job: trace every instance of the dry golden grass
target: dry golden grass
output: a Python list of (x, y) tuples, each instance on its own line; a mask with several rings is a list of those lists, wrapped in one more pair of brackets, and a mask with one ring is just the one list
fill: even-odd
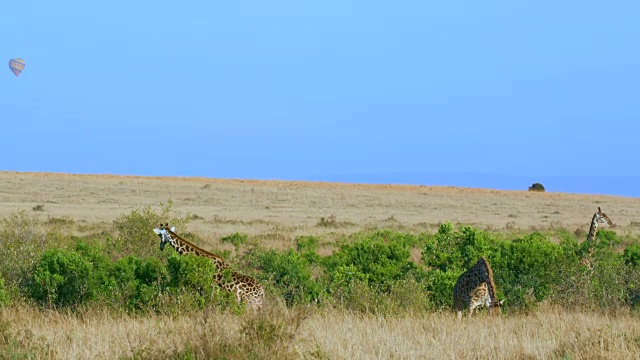
[[(0, 346), (12, 338), (15, 346), (39, 357), (60, 359), (171, 358), (189, 351), (198, 359), (214, 355), (244, 358), (249, 350), (282, 358), (378, 359), (460, 359), (471, 358), (536, 359), (559, 358), (586, 359), (640, 359), (640, 320), (631, 313), (606, 314), (585, 312), (567, 312), (551, 308), (541, 309), (531, 315), (514, 315), (488, 321), (485, 315), (458, 323), (450, 312), (384, 318), (328, 309), (287, 309), (275, 303), (261, 315), (237, 315), (207, 311), (173, 316), (152, 315), (135, 317), (91, 311), (77, 315), (17, 306), (0, 310), (0, 321), (5, 333)], [(210, 246), (232, 250), (232, 245), (219, 243), (221, 237), (236, 232), (254, 235), (265, 246), (280, 248), (291, 247), (297, 235), (322, 235), (323, 242), (330, 242), (339, 236), (372, 227), (398, 229), (415, 232), (434, 231), (440, 222), (451, 221), (489, 229), (533, 229), (559, 228), (587, 230), (593, 212), (600, 206), (616, 224), (618, 232), (640, 234), (640, 199), (634, 198), (419, 186), (359, 185), (324, 183), (122, 176), (0, 172), (0, 219), (24, 208), (45, 219), (67, 219), (92, 231), (112, 226), (112, 221), (134, 209), (149, 205), (154, 207), (171, 199), (177, 213), (198, 215), (186, 230), (197, 234)], [(299, 324), (280, 331), (271, 348), (247, 350), (247, 346), (260, 346), (244, 328), (261, 319), (276, 325)], [(336, 224), (319, 226), (320, 217), (336, 216)], [(412, 259), (419, 262), (420, 254), (414, 253)], [(42, 204), (40, 211), (31, 210)]]
[[(204, 312), (172, 317), (155, 315), (133, 317), (96, 312), (75, 315), (24, 308), (4, 309), (0, 314), (0, 323), (10, 322), (16, 339), (26, 348), (30, 347), (37, 356), (59, 359), (112, 359), (126, 357), (147, 358), (173, 358), (185, 354), (188, 348), (192, 357), (207, 358), (226, 355), (232, 358), (246, 358), (251, 351), (260, 358), (399, 359), (549, 359), (560, 358), (583, 359), (636, 359), (640, 357), (640, 323), (637, 316), (621, 313), (614, 315), (547, 309), (530, 315), (506, 316), (496, 319), (488, 318), (486, 312), (477, 317), (458, 322), (453, 314), (447, 312), (412, 316), (382, 317), (330, 310), (300, 309), (287, 309), (277, 305), (262, 314), (250, 314), (238, 315)], [(256, 341), (249, 328), (257, 324), (274, 324), (272, 342)]]
[[(183, 178), (0, 172), (0, 217), (4, 217), (19, 209), (31, 210), (38, 205), (45, 205), (38, 213), (43, 217), (70, 218), (82, 224), (102, 224), (108, 227), (119, 215), (147, 205), (157, 207), (162, 202), (173, 201), (173, 208), (180, 213), (197, 215), (188, 230), (199, 234), (206, 242), (217, 243), (220, 237), (236, 232), (263, 236), (266, 243), (271, 241), (282, 242), (278, 247), (290, 246), (297, 235), (314, 235), (350, 233), (369, 227), (400, 229), (408, 231), (432, 231), (441, 223), (447, 221), (470, 225), (485, 229), (536, 229), (559, 228), (588, 230), (590, 218), (600, 205), (618, 227), (617, 232), (640, 233), (640, 198), (580, 195), (559, 193), (534, 193), (526, 191), (503, 191), (484, 189), (396, 185), (371, 185), (307, 182), (238, 180), (195, 178)], [(336, 215), (337, 226), (328, 227), (318, 226), (319, 218)]]

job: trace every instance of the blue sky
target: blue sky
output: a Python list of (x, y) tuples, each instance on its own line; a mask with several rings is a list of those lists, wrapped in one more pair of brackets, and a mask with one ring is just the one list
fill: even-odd
[[(482, 2), (372, 1), (188, 1), (173, 2), (112, 0), (107, 2), (31, 0), (4, 4), (0, 17), (0, 58), (22, 57), (27, 62), (24, 72), (16, 79), (7, 66), (0, 73), (0, 117), (3, 135), (0, 144), (0, 170), (270, 179), (302, 179), (368, 182), (393, 182), (523, 189), (540, 178), (549, 190), (640, 196), (630, 182), (640, 179), (638, 87), (640, 83), (640, 1), (486, 1)], [(601, 185), (587, 185), (597, 175)]]

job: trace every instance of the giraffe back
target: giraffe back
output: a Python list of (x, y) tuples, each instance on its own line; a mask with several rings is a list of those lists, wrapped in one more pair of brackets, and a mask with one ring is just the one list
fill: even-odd
[(497, 303), (496, 292), (496, 287), (494, 282), (492, 269), (487, 259), (482, 256), (476, 263), (476, 264), (465, 272), (460, 275), (454, 287), (453, 294), (453, 305), (456, 310), (461, 311), (469, 305), (474, 295), (479, 295), (484, 283), (486, 284), (486, 288), (491, 304)]

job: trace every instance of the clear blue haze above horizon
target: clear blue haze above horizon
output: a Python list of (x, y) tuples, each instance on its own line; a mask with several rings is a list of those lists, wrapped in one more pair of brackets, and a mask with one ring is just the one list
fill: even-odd
[[(0, 119), (2, 126), (0, 170), (111, 174), (402, 183), (514, 189), (525, 189), (537, 180), (553, 191), (608, 194), (640, 197), (638, 86), (640, 82), (640, 1), (582, 1), (456, 2), (306, 1), (164, 2), (114, 0), (105, 2), (31, 0), (4, 4), (0, 17), (0, 57), (8, 65), (0, 73)], [(25, 58), (26, 68), (18, 78), (9, 71), (8, 60), (14, 57)]]

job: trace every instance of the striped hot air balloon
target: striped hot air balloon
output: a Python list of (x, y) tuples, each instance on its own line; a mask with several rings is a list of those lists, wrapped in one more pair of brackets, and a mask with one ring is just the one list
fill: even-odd
[(15, 75), (15, 76), (19, 76), (25, 66), (25, 63), (23, 59), (19, 58), (14, 58), (9, 61), (9, 66), (11, 70)]

